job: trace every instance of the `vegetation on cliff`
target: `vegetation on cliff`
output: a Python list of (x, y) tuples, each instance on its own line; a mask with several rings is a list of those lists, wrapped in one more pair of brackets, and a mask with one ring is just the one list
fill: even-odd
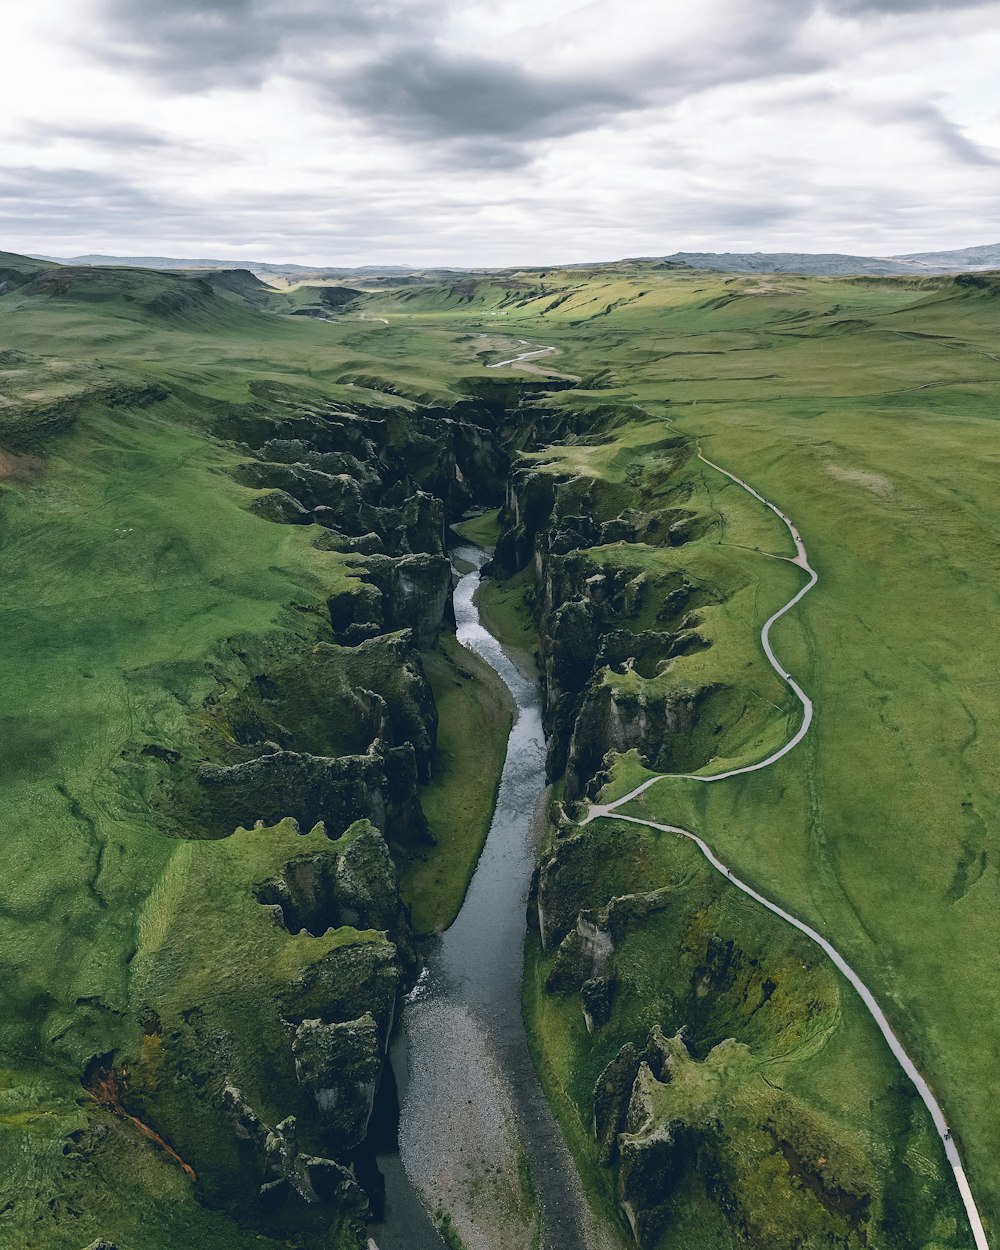
[[(805, 605), (775, 628), (774, 646), (817, 703), (809, 738), (771, 770), (719, 783), (661, 781), (631, 811), (697, 828), (744, 879), (827, 934), (871, 985), (950, 1114), (989, 1231), (998, 1227), (997, 1108), (983, 1095), (995, 1068), (996, 805), (988, 744), (998, 736), (992, 663), (996, 610), (996, 279), (928, 284), (710, 275), (638, 265), (588, 272), (527, 271), (335, 298), (299, 292), (293, 308), (246, 279), (52, 267), (0, 255), (0, 515), (5, 588), (3, 786), (8, 867), (0, 893), (0, 1230), (13, 1247), (31, 1246), (38, 1220), (54, 1250), (109, 1236), (126, 1250), (249, 1245), (277, 1226), (293, 1244), (353, 1244), (364, 1205), (355, 1153), (397, 991), (411, 968), (410, 929), (432, 930), (455, 914), (485, 832), (510, 710), (451, 640), (445, 526), (473, 507), (503, 510), (469, 527), (498, 548), (482, 609), (504, 639), (539, 643), (551, 777), (567, 800), (622, 794), (653, 771), (717, 771), (767, 754), (795, 728), (797, 711), (758, 648), (759, 626), (798, 583), (779, 521), (697, 458), (698, 445), (785, 508), (808, 539), (821, 580)], [(651, 1247), (789, 1244), (966, 1246), (967, 1233), (937, 1141), (868, 1017), (818, 955), (669, 836), (606, 821), (579, 829), (558, 817), (539, 880), (540, 936), (531, 938), (526, 998), (536, 1055), (590, 1189), (611, 1222)], [(522, 335), (559, 350), (518, 370), (486, 370)], [(324, 1120), (333, 1069), (349, 1074), (354, 1097)]]

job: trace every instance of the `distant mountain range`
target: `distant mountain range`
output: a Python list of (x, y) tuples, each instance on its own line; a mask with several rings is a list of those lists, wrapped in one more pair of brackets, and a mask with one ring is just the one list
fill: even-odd
[[(885, 257), (866, 256), (832, 253), (737, 253), (677, 252), (669, 256), (633, 258), (635, 263), (654, 263), (731, 273), (796, 273), (825, 276), (871, 275), (927, 275), (1000, 269), (1000, 243), (955, 250), (917, 253)], [(289, 263), (139, 256), (88, 255), (65, 258), (47, 256), (39, 258), (65, 264), (102, 266), (113, 265), (158, 269), (245, 269), (266, 280), (293, 282), (324, 280), (350, 280), (381, 284), (389, 280), (439, 276), (444, 279), (459, 273), (488, 273), (508, 270), (478, 268), (382, 266), (328, 267)], [(592, 269), (602, 267), (597, 263), (554, 266), (550, 268)]]
[(159, 256), (121, 256), (89, 254), (72, 257), (41, 256), (37, 258), (61, 264), (83, 266), (118, 266), (164, 270), (246, 270), (265, 280), (276, 279), (291, 283), (305, 281), (325, 280), (405, 278), (413, 274), (431, 272), (446, 275), (470, 272), (456, 269), (422, 269), (417, 267), (395, 266), (327, 267), (293, 263), (275, 263), (250, 260), (196, 259)]
[(832, 276), (863, 275), (927, 275), (1000, 269), (1000, 243), (956, 250), (918, 253), (884, 257), (862, 256), (832, 253), (709, 253), (679, 252), (667, 257), (654, 258), (663, 262), (683, 263), (694, 268), (737, 273), (770, 273), (785, 272)]

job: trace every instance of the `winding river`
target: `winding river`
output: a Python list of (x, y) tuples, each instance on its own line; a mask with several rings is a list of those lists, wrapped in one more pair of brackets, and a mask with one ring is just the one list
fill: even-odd
[[(399, 1130), (400, 1156), (382, 1162), (387, 1179), (386, 1223), (375, 1229), (379, 1250), (439, 1250), (445, 1244), (415, 1197), (414, 1188), (449, 1211), (482, 1186), (483, 1170), (516, 1152), (519, 1138), (541, 1205), (543, 1250), (577, 1250), (588, 1245), (583, 1201), (574, 1167), (535, 1075), (528, 1052), (521, 1014), (521, 982), (525, 903), (535, 860), (534, 818), (544, 787), (544, 746), (539, 687), (521, 673), (480, 622), (474, 598), (487, 557), (480, 548), (460, 547), (453, 553), (472, 569), (460, 579), (454, 598), (459, 641), (486, 660), (508, 686), (518, 708), (488, 840), (459, 917), (430, 953), (426, 969), (406, 1008), (392, 1063), (403, 1096)], [(771, 649), (770, 629), (816, 585), (818, 579), (799, 532), (788, 516), (743, 480), (704, 457), (699, 448), (698, 458), (745, 490), (778, 516), (793, 538), (795, 557), (784, 557), (807, 573), (807, 581), (762, 627), (760, 640), (769, 663), (798, 699), (804, 712), (796, 733), (772, 754), (757, 762), (715, 774), (656, 775), (612, 803), (592, 805), (583, 823), (609, 816), (688, 838), (730, 883), (816, 943), (852, 985), (927, 1108), (953, 1171), (978, 1250), (989, 1250), (988, 1240), (957, 1148), (940, 1103), (906, 1051), (869, 987), (825, 937), (738, 878), (694, 831), (629, 815), (619, 809), (668, 776), (706, 783), (767, 768), (795, 748), (808, 731), (813, 715), (812, 701)], [(502, 1221), (479, 1237), (462, 1230), (470, 1250), (505, 1246)], [(485, 1218), (503, 1221), (500, 1210), (488, 1211)]]
[(370, 1230), (379, 1250), (439, 1250), (444, 1243), (415, 1197), (416, 1190), (430, 1207), (449, 1211), (468, 1250), (508, 1246), (503, 1220), (530, 1222), (530, 1213), (510, 1213), (510, 1183), (523, 1153), (540, 1206), (543, 1250), (582, 1250), (589, 1242), (583, 1226), (585, 1205), (574, 1166), (538, 1081), (528, 1051), (520, 1008), (526, 901), (536, 857), (534, 833), (538, 808), (545, 786), (540, 686), (521, 672), (481, 623), (474, 599), (488, 555), (480, 548), (460, 545), (452, 554), (468, 571), (453, 592), (458, 640), (492, 666), (509, 689), (517, 707), (490, 832), (458, 918), (430, 949), (420, 981), (405, 1003), (398, 1037), (391, 1058), (400, 1094), (399, 1157), (379, 1157), (387, 1185), (384, 1221)]

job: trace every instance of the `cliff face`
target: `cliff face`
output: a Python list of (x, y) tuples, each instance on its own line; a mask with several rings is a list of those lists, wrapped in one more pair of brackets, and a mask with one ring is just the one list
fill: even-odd
[(408, 917), (400, 899), (396, 859), (411, 855), (431, 839), (418, 791), (433, 775), (439, 713), (421, 660), (451, 616), (452, 571), (445, 550), (445, 526), (472, 503), (500, 502), (507, 461), (498, 434), (473, 418), (492, 419), (470, 400), (460, 412), (351, 413), (292, 405), (286, 414), (267, 402), (225, 419), (219, 430), (240, 444), (247, 457), (231, 474), (249, 493), (245, 505), (271, 523), (317, 526), (316, 547), (345, 554), (343, 583), (329, 599), (319, 641), (271, 658), (245, 659), (245, 678), (220, 686), (198, 717), (202, 760), (193, 772), (173, 762), (174, 784), (162, 807), (183, 843), (175, 904), (149, 922), (160, 946), (136, 957), (144, 1041), (109, 1077), (123, 1107), (153, 1128), (192, 1169), (209, 1204), (231, 1210), (269, 1236), (291, 1229), (321, 1229), (325, 1220), (359, 1219), (380, 1201), (379, 1178), (365, 1142), (400, 991), (417, 971)]
[(508, 459), (500, 434), (476, 421), (490, 420), (490, 414), (470, 402), (465, 419), (457, 419), (450, 410), (423, 408), (408, 412), (386, 410), (349, 412), (301, 405), (286, 417), (264, 411), (226, 419), (219, 431), (241, 442), (254, 457), (232, 471), (237, 483), (261, 492), (250, 506), (271, 520), (324, 526), (328, 532), (324, 543), (334, 549), (392, 556), (443, 553), (445, 523), (458, 519), (467, 507), (499, 502)]
[(544, 719), (548, 739), (547, 774), (553, 780), (565, 775), (565, 796), (570, 801), (585, 793), (607, 753), (637, 749), (648, 766), (669, 770), (679, 759), (685, 767), (696, 766), (686, 741), (699, 707), (712, 694), (712, 687), (681, 688), (661, 679), (675, 657), (706, 648), (710, 644), (699, 630), (698, 609), (715, 598), (714, 592), (690, 582), (682, 571), (665, 576), (649, 557), (659, 547), (679, 547), (706, 532), (713, 522), (682, 506), (621, 507), (620, 493), (590, 479), (562, 475), (528, 462), (513, 467), (504, 510), (505, 526), (496, 550), (495, 564), (501, 575), (531, 566), (535, 576), (534, 605), (539, 632), (545, 695)]
[[(145, 1036), (131, 1061), (118, 1070), (119, 1096), (131, 1115), (151, 1124), (196, 1176), (207, 1200), (257, 1224), (265, 1233), (310, 1222), (309, 1211), (363, 1214), (369, 1201), (357, 1182), (353, 1156), (365, 1138), (395, 1012), (396, 996), (413, 960), (394, 864), (378, 829), (362, 820), (334, 840), (319, 825), (306, 835), (288, 819), (274, 825), (239, 830), (227, 839), (185, 844), (176, 877), (184, 905), (156, 920), (157, 943), (141, 947), (133, 974)], [(191, 959), (192, 943), (212, 956)]]
[[(592, 1117), (597, 1165), (611, 1170), (616, 1197), (639, 1247), (737, 1243), (773, 1250), (788, 1247), (909, 1245), (913, 1228), (936, 1228), (936, 1201), (899, 1180), (919, 1139), (939, 1158), (926, 1119), (902, 1132), (895, 1112), (882, 1110), (880, 1077), (854, 1073), (866, 1095), (851, 1099), (853, 1117), (837, 1114), (826, 1097), (839, 1048), (858, 1044), (830, 965), (804, 939), (734, 891), (686, 842), (610, 819), (580, 827), (563, 820), (542, 854), (529, 907), (529, 923), (537, 928), (538, 993), (560, 1001), (534, 1007), (538, 1042), (584, 1122)], [(709, 537), (719, 521), (700, 504), (685, 466), (691, 452), (668, 438), (634, 456), (632, 444), (594, 430), (514, 463), (494, 565), (500, 577), (524, 570), (539, 631), (549, 778), (563, 778), (567, 804), (601, 789), (608, 755), (635, 751), (644, 766), (661, 773), (692, 772), (715, 758), (738, 758), (770, 729), (753, 709), (775, 704), (723, 651), (729, 621), (746, 630), (745, 588)], [(606, 1061), (588, 1096), (580, 1087), (598, 1052)], [(905, 1220), (898, 1219), (898, 1192), (912, 1196)], [(573, 454), (579, 446), (601, 448), (595, 456)], [(593, 465), (593, 477), (570, 470)]]
[[(579, 1109), (592, 1117), (597, 1161), (613, 1173), (617, 1197), (639, 1246), (679, 1245), (690, 1211), (717, 1222), (719, 1242), (781, 1250), (788, 1246), (909, 1245), (913, 1227), (931, 1227), (937, 1215), (931, 1186), (917, 1196), (904, 1179), (917, 1140), (932, 1143), (933, 1131), (913, 1123), (901, 1134), (897, 1113), (882, 1103), (885, 1081), (860, 1062), (854, 1077), (872, 1098), (862, 1133), (821, 1091), (827, 1054), (853, 1042), (853, 1015), (843, 1013), (840, 988), (830, 964), (804, 938), (733, 893), (725, 880), (679, 842), (665, 840), (653, 830), (605, 821), (582, 830), (567, 826), (559, 831), (539, 870), (532, 915), (545, 949), (546, 992), (576, 1006), (578, 1024), (560, 1038), (573, 1057), (573, 1072), (583, 1071), (598, 1045), (610, 1058)], [(903, 1189), (912, 1196), (900, 1226), (896, 1205)]]

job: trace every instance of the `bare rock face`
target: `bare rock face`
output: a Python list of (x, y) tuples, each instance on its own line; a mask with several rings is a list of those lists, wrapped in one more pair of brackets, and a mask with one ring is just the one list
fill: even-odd
[(572, 600), (563, 604), (551, 614), (543, 640), (542, 649), (545, 675), (547, 746), (546, 770), (549, 777), (557, 777), (565, 770), (569, 742), (573, 732), (582, 692), (591, 678), (600, 638), (600, 626), (592, 605), (584, 600)]
[(372, 1015), (367, 1013), (356, 1020), (328, 1024), (316, 1019), (303, 1020), (297, 1027), (292, 1045), (296, 1074), (299, 1081), (311, 1094), (322, 1122), (346, 1149), (351, 1149), (362, 1141), (366, 1132), (384, 1055), (384, 1040)]
[(334, 834), (344, 830), (357, 819), (366, 819), (386, 830), (389, 837), (402, 843), (425, 840), (429, 833), (417, 796), (417, 770), (414, 749), (409, 745), (377, 753), (333, 758), (279, 750), (238, 765), (203, 769), (198, 778), (215, 824), (232, 829), (238, 825), (248, 827), (259, 821), (272, 825), (291, 815), (305, 829), (321, 822)]
[(553, 475), (530, 467), (518, 467), (513, 470), (508, 484), (505, 514), (509, 521), (497, 544), (494, 558), (498, 568), (512, 573), (524, 567), (533, 559), (537, 535), (550, 519), (554, 508), (558, 479)]
[(267, 1133), (264, 1147), (270, 1179), (262, 1187), (262, 1195), (274, 1199), (286, 1189), (292, 1189), (301, 1199), (310, 1204), (335, 1203), (341, 1209), (361, 1215), (367, 1210), (367, 1202), (352, 1173), (348, 1168), (332, 1159), (315, 1156), (299, 1149), (297, 1138), (297, 1121), (291, 1115)]
[[(700, 619), (694, 609), (713, 598), (714, 591), (691, 583), (682, 569), (653, 574), (641, 548), (680, 546), (706, 534), (718, 521), (683, 506), (687, 496), (680, 481), (673, 506), (662, 506), (670, 478), (689, 454), (682, 439), (670, 436), (657, 446), (655, 479), (632, 497), (649, 505), (622, 507), (621, 489), (600, 480), (556, 474), (535, 460), (515, 464), (511, 473), (494, 564), (501, 577), (533, 564), (535, 575), (534, 606), (541, 644), (548, 779), (565, 776), (565, 796), (570, 802), (585, 794), (608, 753), (637, 749), (648, 766), (670, 771), (671, 747), (683, 738), (690, 718), (685, 701), (701, 702), (711, 691), (676, 691), (664, 680), (653, 690), (653, 680), (667, 675), (671, 660), (711, 645), (699, 631)], [(624, 486), (636, 488), (643, 471), (637, 470)], [(609, 682), (610, 675), (631, 675), (629, 683)], [(665, 628), (650, 628), (651, 617)], [(660, 735), (669, 735), (664, 749)]]
[[(256, 458), (236, 467), (231, 474), (241, 485), (270, 492), (251, 507), (277, 523), (313, 523), (327, 530), (318, 546), (368, 555), (444, 554), (446, 525), (474, 503), (500, 502), (508, 460), (499, 436), (478, 404), (464, 401), (451, 410), (423, 406), (413, 411), (367, 411), (361, 406), (352, 413), (299, 404), (293, 414), (269, 413), (264, 409), (229, 418), (219, 432), (238, 439)], [(261, 381), (254, 392), (262, 399), (288, 403)], [(379, 387), (378, 379), (368, 378), (365, 383)]]
[(684, 691), (648, 689), (642, 682), (634, 682), (634, 689), (623, 688), (612, 682), (595, 680), (580, 701), (567, 751), (565, 795), (569, 802), (585, 793), (589, 782), (599, 770), (606, 754), (637, 749), (646, 765), (659, 771), (682, 771), (686, 761), (684, 754), (692, 731), (698, 720), (700, 708), (716, 688), (710, 686)]
[(394, 558), (373, 556), (366, 561), (356, 587), (339, 592), (327, 602), (335, 636), (340, 643), (352, 645), (383, 632), (404, 629), (412, 630), (418, 647), (428, 649), (435, 645), (439, 630), (449, 611), (452, 585), (450, 562), (442, 555), (417, 554)]

